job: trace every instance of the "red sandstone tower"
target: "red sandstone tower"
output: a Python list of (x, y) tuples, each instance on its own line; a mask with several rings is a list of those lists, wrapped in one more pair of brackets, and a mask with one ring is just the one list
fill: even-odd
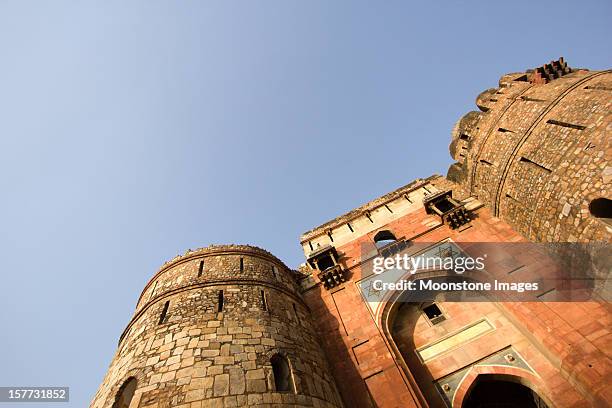
[[(388, 256), (399, 252), (448, 251), (484, 242), (528, 244), (532, 242), (609, 242), (612, 235), (612, 206), (610, 184), (612, 177), (611, 112), (612, 72), (570, 69), (562, 59), (532, 71), (502, 76), (498, 87), (479, 94), (476, 103), (481, 111), (467, 113), (452, 130), (451, 156), (458, 161), (450, 167), (447, 178), (436, 176), (418, 180), (305, 233), (300, 240), (307, 259), (303, 284), (304, 298), (312, 311), (345, 404), (357, 407), (460, 407), (485, 406), (548, 407), (608, 406), (612, 404), (610, 352), (610, 304), (599, 296), (588, 302), (545, 302), (559, 287), (541, 287), (533, 302), (446, 302), (442, 300), (411, 302), (401, 293), (390, 294), (377, 290), (369, 260), (379, 256)], [(491, 267), (500, 279), (520, 281), (540, 275), (536, 259), (523, 252), (509, 261), (503, 257)], [(606, 286), (610, 268), (609, 257), (594, 273)], [(417, 275), (419, 279), (444, 277), (450, 272), (433, 270)]]

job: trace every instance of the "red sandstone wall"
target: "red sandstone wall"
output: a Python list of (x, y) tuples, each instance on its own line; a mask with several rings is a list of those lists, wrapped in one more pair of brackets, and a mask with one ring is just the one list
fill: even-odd
[[(363, 276), (359, 264), (363, 246), (374, 248), (372, 238), (376, 231), (361, 235), (356, 231), (354, 240), (337, 248), (344, 268), (349, 270), (349, 281), (328, 291), (318, 285), (306, 292), (305, 299), (312, 311), (314, 320), (317, 324), (338, 385), (347, 406), (365, 407), (370, 406), (388, 407), (405, 406), (443, 406), (440, 398), (436, 398), (431, 386), (423, 383), (422, 378), (425, 371), (434, 380), (466, 366), (510, 343), (539, 375), (538, 391), (556, 406), (604, 406), (612, 402), (612, 397), (605, 386), (610, 375), (610, 315), (609, 306), (595, 303), (507, 303), (501, 304), (481, 303), (471, 307), (467, 304), (450, 304), (441, 306), (452, 311), (451, 318), (430, 330), (417, 323), (413, 340), (417, 346), (484, 316), (495, 324), (495, 331), (461, 346), (460, 351), (450, 353), (419, 367), (395, 354), (388, 338), (376, 324), (355, 284)], [(443, 225), (436, 226), (437, 218), (426, 214), (424, 209), (410, 213), (380, 228), (391, 230), (397, 238), (401, 237), (418, 242), (436, 242), (449, 238), (458, 243), (483, 242), (515, 242), (526, 241), (506, 223), (495, 217), (484, 207), (474, 212), (474, 219), (466, 229), (452, 230)]]

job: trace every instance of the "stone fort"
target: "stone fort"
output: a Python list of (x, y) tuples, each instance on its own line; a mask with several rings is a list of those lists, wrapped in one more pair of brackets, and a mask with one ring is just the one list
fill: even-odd
[[(446, 177), (436, 175), (416, 180), (303, 234), (300, 240), (306, 262), (294, 271), (268, 251), (249, 245), (217, 245), (189, 251), (165, 263), (144, 287), (132, 318), (119, 339), (118, 348), (107, 373), (92, 402), (91, 408), (187, 408), (256, 406), (277, 407), (612, 407), (611, 321), (610, 304), (603, 297), (571, 302), (546, 301), (556, 288), (543, 286), (532, 301), (452, 302), (439, 298), (426, 302), (412, 302), (397, 294), (372, 302), (368, 259), (404, 251), (421, 242), (436, 248), (446, 245), (461, 247), (476, 242), (513, 243), (609, 242), (612, 235), (611, 164), (612, 72), (570, 68), (562, 58), (532, 70), (502, 76), (497, 87), (486, 90), (476, 97), (477, 110), (465, 114), (452, 129), (450, 153), (454, 160)], [(522, 252), (509, 261), (503, 257), (490, 268), (501, 279), (518, 281), (538, 271), (537, 260)], [(442, 276), (446, 271), (427, 271), (430, 277)]]

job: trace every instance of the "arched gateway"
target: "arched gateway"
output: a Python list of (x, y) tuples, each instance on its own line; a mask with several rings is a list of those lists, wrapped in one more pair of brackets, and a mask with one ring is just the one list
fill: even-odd
[(490, 408), (503, 406), (509, 408), (548, 408), (548, 406), (536, 392), (519, 382), (510, 381), (495, 375), (485, 375), (477, 377), (477, 381), (469, 392), (464, 401), (461, 407), (470, 408)]
[[(506, 407), (545, 408), (551, 406), (541, 379), (523, 359), (512, 343), (520, 335), (512, 323), (506, 320), (503, 305), (486, 302), (445, 302), (443, 292), (432, 301), (414, 301), (407, 290), (390, 297), (380, 311), (378, 322), (384, 334), (385, 340), (404, 372), (405, 380), (421, 393), (418, 398), (431, 407), (452, 407), (481, 408), (502, 406)], [(429, 277), (443, 277), (444, 273), (440, 271), (436, 273), (430, 273)], [(475, 321), (469, 321), (476, 311), (482, 318)], [(464, 367), (458, 370), (449, 367)]]

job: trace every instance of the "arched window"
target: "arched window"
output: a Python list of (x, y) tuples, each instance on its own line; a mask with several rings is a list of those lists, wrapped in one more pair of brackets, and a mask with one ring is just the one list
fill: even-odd
[(612, 200), (605, 198), (598, 198), (591, 201), (589, 205), (589, 210), (591, 215), (595, 217), (600, 219), (605, 222), (609, 225), (612, 225)]
[(273, 373), (275, 386), (275, 390), (279, 392), (283, 392), (294, 391), (293, 379), (289, 363), (286, 357), (280, 354), (276, 354), (271, 358), (271, 362)]
[(377, 248), (381, 248), (392, 243), (396, 241), (396, 237), (388, 230), (384, 230), (377, 232), (375, 236), (374, 237), (374, 241), (375, 243)]
[(120, 388), (118, 392), (113, 405), (112, 408), (129, 408), (131, 402), (135, 391), (137, 387), (137, 380), (133, 377), (129, 377), (123, 384)]

